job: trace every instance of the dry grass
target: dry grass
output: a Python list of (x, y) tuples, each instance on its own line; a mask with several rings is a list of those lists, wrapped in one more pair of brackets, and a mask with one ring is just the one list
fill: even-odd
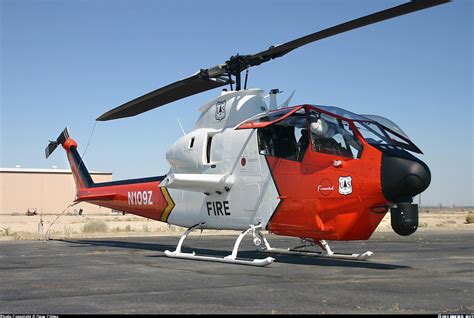
[(474, 223), (474, 213), (471, 211), (469, 211), (466, 217), (466, 223), (470, 224)]
[[(187, 228), (171, 225), (137, 216), (129, 215), (92, 214), (86, 215), (64, 215), (57, 219), (57, 215), (49, 214), (40, 216), (23, 216), (0, 215), (0, 241), (4, 241), (20, 239), (24, 240), (41, 239), (45, 238), (45, 231), (51, 227), (48, 237), (56, 239), (61, 238), (123, 237), (134, 236), (158, 236), (165, 235), (180, 236)], [(461, 230), (472, 231), (474, 220), (474, 212), (472, 208), (463, 211), (447, 212), (420, 212), (419, 231), (438, 231)], [(377, 229), (378, 232), (393, 232), (390, 223), (390, 213), (388, 213)], [(236, 231), (205, 230), (202, 235), (209, 235), (216, 234), (223, 235), (227, 234), (236, 235)], [(39, 224), (41, 218), (44, 225), (41, 231)], [(201, 235), (199, 231), (195, 235)]]
[(456, 224), (456, 221), (452, 220), (446, 220), (448, 221), (444, 221), (443, 224)]
[(106, 222), (102, 221), (91, 221), (84, 225), (82, 229), (82, 232), (87, 233), (93, 233), (102, 232), (100, 233), (106, 232), (108, 231), (108, 227)]

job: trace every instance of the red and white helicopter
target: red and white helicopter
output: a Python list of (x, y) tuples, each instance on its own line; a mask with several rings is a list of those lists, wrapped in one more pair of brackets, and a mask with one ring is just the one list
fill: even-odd
[[(275, 261), (272, 257), (251, 260), (237, 258), (239, 246), (244, 236), (251, 233), (258, 251), (359, 260), (366, 260), (373, 252), (357, 254), (336, 254), (331, 249), (325, 240), (368, 240), (389, 209), (393, 231), (401, 235), (410, 235), (416, 231), (418, 224), (418, 206), (412, 203), (412, 198), (426, 189), (431, 179), (429, 167), (409, 152), (423, 153), (396, 124), (385, 118), (373, 115), (361, 115), (336, 107), (307, 104), (289, 107), (289, 99), (277, 107), (276, 98), (277, 90), (270, 91), (270, 102), (266, 104), (264, 90), (246, 88), (249, 68), (282, 56), (303, 45), (371, 24), (448, 2), (447, 0), (417, 0), (331, 27), (251, 55), (235, 55), (224, 63), (198, 72), (192, 76), (163, 87), (108, 111), (96, 120), (103, 121), (133, 116), (188, 96), (230, 84), (230, 90), (225, 89), (216, 97), (201, 107), (195, 129), (177, 140), (167, 152), (166, 157), (171, 167), (167, 175), (147, 178), (99, 183), (93, 181), (77, 150), (77, 144), (69, 135), (67, 128), (45, 149), (47, 158), (60, 143), (66, 151), (77, 187), (76, 202), (87, 202), (187, 228), (173, 252), (165, 251), (166, 256), (172, 257), (264, 266)], [(197, 229), (217, 229), (242, 230), (230, 255), (222, 258), (185, 253), (181, 250), (183, 242), (189, 233)], [(281, 249), (271, 247), (261, 230), (266, 230), (274, 234), (301, 238), (303, 244), (295, 248)], [(321, 253), (304, 247), (321, 246)], [(242, 89), (242, 71), (247, 71)]]

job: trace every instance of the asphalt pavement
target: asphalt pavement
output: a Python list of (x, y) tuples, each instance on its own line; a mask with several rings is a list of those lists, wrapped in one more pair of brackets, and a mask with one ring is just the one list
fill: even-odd
[[(391, 314), (426, 313), (474, 313), (474, 265), (474, 232), (438, 232), (420, 232), (408, 237), (399, 237), (392, 233), (377, 233), (368, 241), (344, 242), (331, 242), (332, 251), (350, 253), (371, 250), (376, 254), (368, 261), (348, 261), (301, 256), (275, 255), (276, 261), (267, 267), (260, 267), (168, 258), (162, 251), (175, 249), (179, 237), (154, 237), (36, 241), (14, 241), (0, 242), (0, 314), (16, 313), (21, 314), (49, 313), (54, 314), (97, 313), (138, 314), (159, 313), (191, 313), (195, 314), (252, 313), (278, 314), (291, 313), (387, 313)], [(189, 236), (185, 242), (183, 251), (206, 255), (224, 256), (229, 254), (236, 237), (232, 236)], [(256, 252), (249, 237), (243, 241), (239, 258), (266, 258), (268, 254)], [(290, 247), (299, 244), (298, 239), (268, 235), (274, 247)]]

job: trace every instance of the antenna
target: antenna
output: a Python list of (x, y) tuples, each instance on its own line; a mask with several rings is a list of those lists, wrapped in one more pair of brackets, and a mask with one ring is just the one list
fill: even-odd
[(185, 130), (184, 130), (182, 125), (179, 119), (179, 117), (177, 117), (177, 120), (181, 130), (183, 134), (183, 136), (186, 135)]
[(279, 106), (279, 108), (284, 108), (289, 106), (289, 104), (295, 93), (295, 90), (293, 90), (293, 91), (289, 97), (288, 97), (286, 101)]

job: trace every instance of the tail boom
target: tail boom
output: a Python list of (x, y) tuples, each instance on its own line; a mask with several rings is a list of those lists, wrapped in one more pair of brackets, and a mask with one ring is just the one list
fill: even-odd
[(169, 216), (175, 205), (173, 200), (165, 187), (161, 187), (159, 177), (154, 181), (136, 182), (136, 180), (126, 180), (113, 182), (103, 183), (108, 185), (96, 184), (92, 187), (79, 189), (77, 196), (76, 201), (81, 202), (88, 202), (97, 205), (141, 216), (160, 221), (167, 222)]
[(160, 184), (164, 176), (116, 181), (99, 183), (94, 182), (83, 161), (77, 150), (77, 144), (69, 135), (67, 126), (55, 142), (51, 140), (45, 151), (47, 159), (60, 143), (65, 150), (76, 185), (76, 202), (85, 202), (157, 220), (167, 222), (169, 216), (175, 205), (167, 189)]

